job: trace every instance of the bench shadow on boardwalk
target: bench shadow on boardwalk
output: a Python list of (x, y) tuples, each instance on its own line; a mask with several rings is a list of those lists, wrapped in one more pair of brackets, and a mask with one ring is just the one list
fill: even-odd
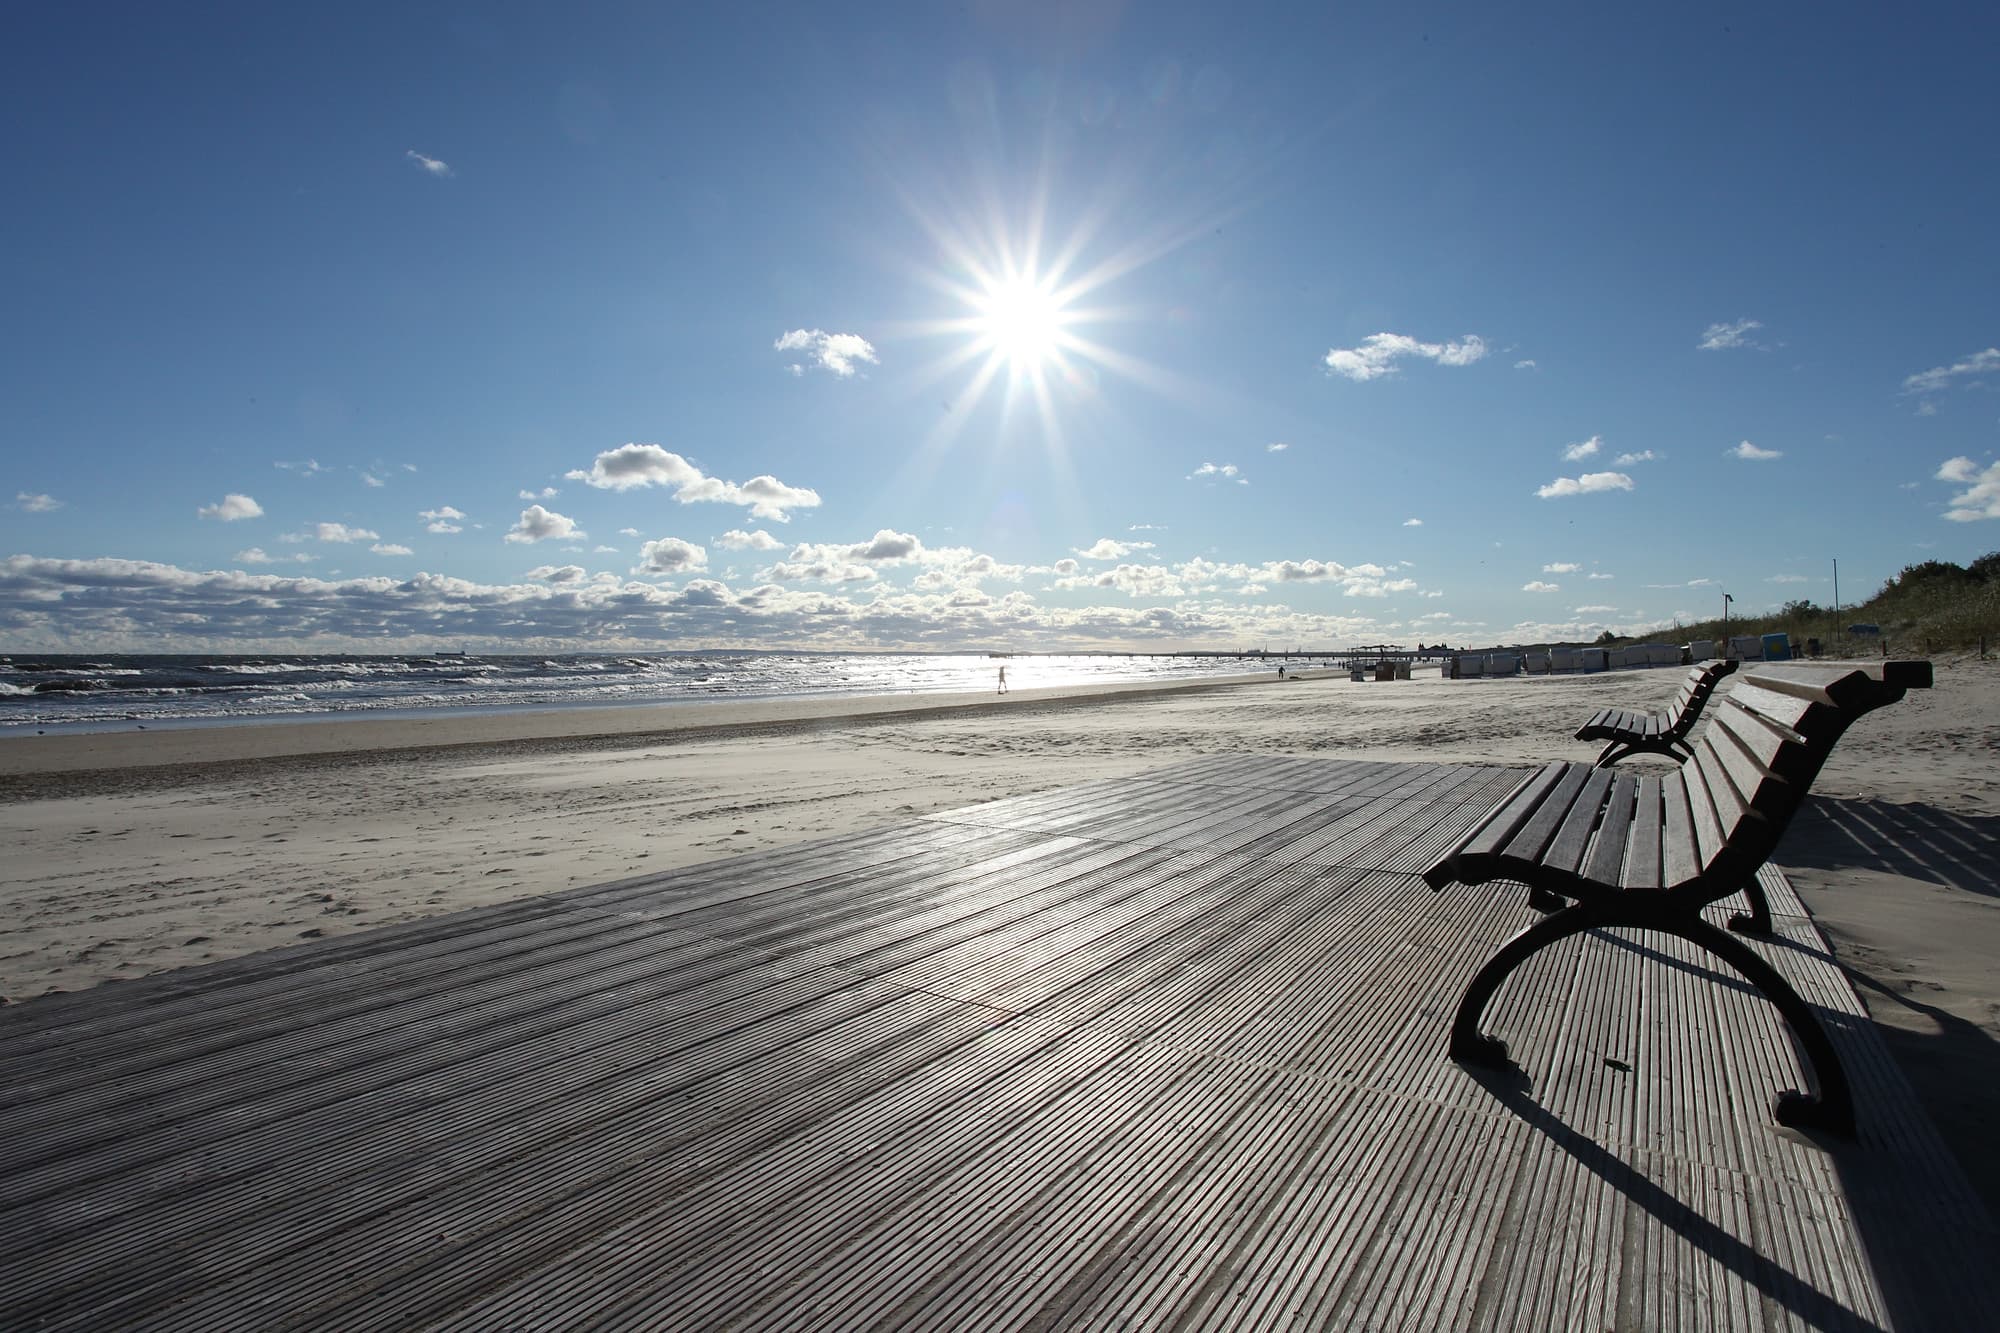
[(1762, 949), (1823, 1015), (1856, 1084), (1860, 1140), (1815, 1142), (1771, 1123), (1768, 1100), (1802, 1075), (1777, 1015), (1678, 939), (1630, 932), (1574, 938), (1523, 967), (1489, 1013), (1522, 1062), (1511, 1076), (1472, 1076), (1444, 1058), (1445, 1023), (1471, 970), (1530, 916), (1518, 887), (1429, 892), (1416, 876), (1521, 776), (1513, 770), (1259, 757), (1214, 758), (630, 881), (521, 901), (24, 1005), (0, 1014), (0, 1209), (16, 1242), (0, 1260), (0, 1324), (193, 1326), (231, 1320), (305, 1326), (1050, 1327), (1956, 1327), (1993, 1308), (1992, 1228), (1782, 876), (1766, 870), (1779, 936)]

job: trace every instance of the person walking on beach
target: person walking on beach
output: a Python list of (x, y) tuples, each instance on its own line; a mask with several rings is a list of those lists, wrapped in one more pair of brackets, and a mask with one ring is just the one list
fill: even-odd
[(1006, 676), (1007, 668), (1003, 665), (998, 668), (998, 683), (997, 694), (1003, 694), (1009, 693)]

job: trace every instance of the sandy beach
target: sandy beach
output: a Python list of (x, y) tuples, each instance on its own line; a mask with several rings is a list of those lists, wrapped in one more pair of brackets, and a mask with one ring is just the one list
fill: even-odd
[[(1136, 772), (1197, 755), (1237, 752), (1518, 765), (1595, 755), (1569, 734), (1597, 706), (1664, 704), (1682, 679), (1677, 669), (1573, 677), (1357, 684), (1333, 674), (1084, 691), (621, 709), (12, 737), (0, 741), (0, 991), (10, 1003), (520, 897), (662, 870), (1028, 792)], [(1862, 720), (1846, 736), (1777, 857), (1826, 931), (1903, 1066), (1989, 1204), (2000, 1198), (2000, 1155), (1984, 1142), (1983, 1125), (2000, 1104), (2000, 753), (2000, 662), (1940, 660), (1936, 687)]]

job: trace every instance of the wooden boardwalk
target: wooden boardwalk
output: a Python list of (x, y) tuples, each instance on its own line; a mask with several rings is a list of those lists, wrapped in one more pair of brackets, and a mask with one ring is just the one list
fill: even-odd
[(1450, 1009), (1477, 963), (1530, 916), (1518, 887), (1427, 891), (1415, 875), (1522, 776), (1514, 770), (1231, 757), (960, 810), (895, 827), (288, 949), (0, 1011), (0, 1327), (519, 1328), (1947, 1328), (1985, 1325), (1996, 1310), (1993, 1225), (1924, 1120), (1782, 877), (1767, 871), (1781, 938), (1761, 947), (1825, 1016), (1856, 1081), (1860, 1142), (1817, 1144), (1771, 1124), (1767, 1101), (1802, 1075), (1774, 1010), (1671, 938), (1633, 934), (1576, 938), (1518, 973), (1489, 1020), (1523, 1062), (1520, 1079), (1474, 1078), (1443, 1057)]

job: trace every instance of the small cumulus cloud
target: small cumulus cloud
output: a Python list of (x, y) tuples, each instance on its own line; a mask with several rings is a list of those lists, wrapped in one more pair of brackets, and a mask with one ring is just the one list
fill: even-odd
[(1516, 361), (1512, 367), (1517, 370), (1530, 370), (1538, 368), (1537, 362), (1533, 359), (1524, 359)]
[(1629, 466), (1657, 460), (1658, 456), (1653, 450), (1640, 451), (1621, 454), (1614, 459), (1614, 466)]
[(556, 497), (559, 493), (559, 489), (552, 486), (545, 486), (538, 491), (524, 488), (518, 491), (518, 498), (525, 501), (533, 501)]
[(325, 543), (348, 544), (366, 541), (371, 542), (380, 541), (380, 536), (377, 532), (363, 528), (351, 528), (344, 524), (336, 522), (323, 522), (316, 524), (312, 532), (306, 535)]
[(279, 557), (271, 556), (260, 548), (252, 547), (234, 554), (232, 559), (242, 564), (259, 565), (286, 562), (305, 564), (313, 562), (315, 557), (307, 553), (295, 553)]
[(573, 470), (565, 476), (599, 489), (625, 490), (656, 485), (669, 487), (678, 503), (715, 502), (747, 506), (754, 518), (789, 523), (791, 509), (820, 506), (821, 496), (809, 488), (787, 486), (768, 474), (754, 477), (740, 485), (708, 476), (683, 457), (654, 444), (631, 444), (599, 453), (589, 470)]
[(525, 577), (531, 580), (557, 585), (574, 584), (587, 580), (588, 572), (578, 565), (551, 566), (545, 565), (532, 568), (526, 572)]
[(706, 570), (706, 551), (698, 545), (676, 538), (668, 537), (645, 543), (640, 550), (639, 563), (632, 572), (642, 574), (679, 574)]
[(15, 503), (15, 507), (21, 510), (34, 513), (51, 512), (64, 507), (64, 503), (48, 494), (17, 492)]
[[(849, 378), (856, 375), (859, 361), (878, 365), (877, 353), (870, 343), (858, 335), (849, 333), (827, 333), (817, 329), (796, 329), (783, 334), (773, 344), (774, 350), (806, 352), (813, 365), (831, 372), (839, 378)], [(803, 368), (794, 363), (790, 368), (794, 375), (803, 374)]]
[(586, 535), (578, 529), (572, 518), (550, 511), (537, 503), (522, 511), (516, 524), (505, 536), (506, 541), (514, 543), (535, 543), (548, 539), (581, 539)]
[(1382, 332), (1367, 336), (1355, 349), (1331, 349), (1323, 359), (1330, 372), (1357, 382), (1368, 382), (1397, 372), (1399, 359), (1414, 357), (1446, 366), (1466, 366), (1483, 359), (1488, 349), (1479, 335), (1467, 335), (1457, 342), (1427, 343), (1407, 335)]
[(408, 556), (413, 554), (412, 548), (404, 545), (393, 543), (382, 543), (378, 542), (370, 547), (372, 553), (385, 556)]
[(1903, 393), (1908, 394), (1931, 393), (1946, 389), (1957, 381), (1971, 382), (1986, 374), (2000, 373), (2000, 348), (1989, 347), (1948, 365), (1940, 366), (1908, 376), (1903, 382)]
[(1586, 575), (1587, 579), (1594, 581), (1607, 581), (1615, 579), (1616, 576), (1609, 573), (1591, 572)]
[(1767, 461), (1783, 457), (1783, 451), (1760, 448), (1746, 439), (1730, 450), (1725, 451), (1725, 455), (1748, 461)]
[(2000, 463), (1991, 464), (1982, 469), (1971, 458), (1960, 456), (1948, 460), (1940, 466), (1935, 478), (1966, 487), (1963, 491), (1953, 497), (1944, 515), (1948, 520), (1959, 522), (1970, 522), (1988, 519), (2000, 519)]
[(200, 518), (231, 522), (263, 516), (264, 510), (253, 498), (242, 494), (230, 493), (217, 503), (200, 507), (197, 514)]
[(1747, 346), (1754, 347), (1760, 346), (1748, 338), (1750, 333), (1763, 327), (1760, 321), (1752, 319), (1742, 319), (1728, 323), (1713, 323), (1704, 330), (1698, 343), (1698, 350), (1725, 350)]
[(372, 488), (380, 488), (386, 485), (383, 480), (365, 471), (359, 474), (361, 480), (365, 486)]
[[(736, 551), (745, 549), (764, 551), (780, 549), (783, 543), (762, 529), (747, 531), (731, 529), (715, 539), (715, 546)], [(638, 535), (634, 532), (628, 535)]]
[(1562, 453), (1563, 460), (1574, 462), (1593, 456), (1599, 452), (1602, 445), (1601, 436), (1592, 436), (1586, 440), (1566, 445)]
[(1608, 605), (1584, 605), (1573, 608), (1574, 614), (1607, 614), (1617, 612), (1618, 608)]
[(1546, 593), (1560, 591), (1560, 585), (1544, 581), (1530, 581), (1522, 586), (1521, 591), (1535, 593)]
[(1801, 584), (1809, 581), (1806, 576), (1794, 574), (1777, 574), (1769, 577), (1768, 581), (1781, 584)]
[(1542, 573), (1568, 574), (1579, 572), (1581, 568), (1580, 564), (1572, 562), (1556, 562), (1545, 564), (1542, 568)]
[(426, 174), (435, 178), (448, 178), (454, 175), (449, 165), (443, 161), (412, 149), (406, 151), (405, 158)]
[(436, 534), (454, 534), (463, 531), (463, 523), (467, 515), (452, 506), (446, 505), (438, 508), (419, 512), (418, 517), (426, 522), (426, 531)]
[(301, 461), (274, 461), (274, 466), (282, 470), (294, 471), (306, 476), (314, 476), (329, 470), (315, 459), (309, 459)]
[(1413, 517), (1405, 520), (1401, 526), (1410, 527), (1418, 527), (1423, 526), (1424, 521), (1420, 518)]
[(1276, 453), (1285, 451), (1289, 449), (1290, 445), (1284, 442), (1274, 442), (1266, 445), (1266, 453)]
[(1242, 476), (1239, 468), (1233, 464), (1218, 465), (1211, 462), (1204, 462), (1188, 476), (1187, 480), (1208, 479), (1229, 480), (1241, 485), (1249, 485), (1247, 478)]
[(1634, 482), (1628, 475), (1613, 471), (1582, 474), (1577, 478), (1560, 477), (1538, 489), (1536, 493), (1539, 498), (1557, 498), (1618, 490), (1629, 491), (1634, 489)]
[(1101, 561), (1122, 559), (1136, 551), (1153, 549), (1154, 543), (1147, 541), (1123, 542), (1108, 537), (1100, 539), (1089, 548), (1075, 549), (1074, 553), (1085, 559)]

